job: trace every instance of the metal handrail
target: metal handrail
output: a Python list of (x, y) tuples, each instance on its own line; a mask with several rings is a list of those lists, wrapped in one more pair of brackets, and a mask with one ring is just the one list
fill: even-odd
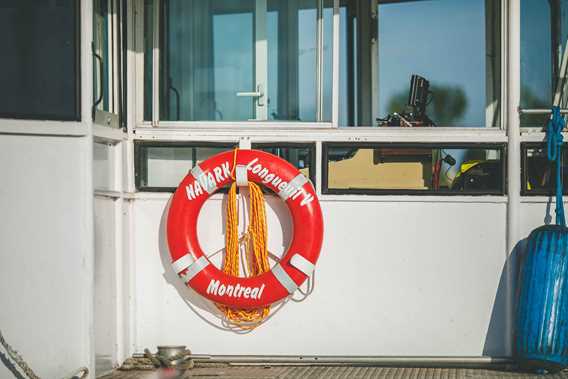
[[(551, 109), (539, 108), (519, 108), (518, 110), (519, 114), (549, 114), (551, 113)], [(566, 109), (560, 109), (560, 113), (563, 114), (568, 114), (568, 109), (564, 108)]]
[(93, 120), (94, 120), (97, 107), (101, 102), (103, 99), (104, 94), (103, 87), (104, 83), (103, 78), (104, 71), (103, 64), (103, 60), (102, 58), (96, 51), (94, 42), (92, 42), (91, 45), (92, 54), (95, 59), (99, 61), (99, 86), (98, 88), (100, 92), (98, 96), (95, 100), (92, 106), (92, 116)]

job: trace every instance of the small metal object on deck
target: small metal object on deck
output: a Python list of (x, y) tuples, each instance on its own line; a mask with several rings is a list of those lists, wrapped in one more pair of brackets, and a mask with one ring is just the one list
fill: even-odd
[(163, 357), (168, 359), (187, 351), (186, 347), (185, 345), (181, 345), (169, 346), (165, 345), (167, 346), (157, 346), (157, 354)]

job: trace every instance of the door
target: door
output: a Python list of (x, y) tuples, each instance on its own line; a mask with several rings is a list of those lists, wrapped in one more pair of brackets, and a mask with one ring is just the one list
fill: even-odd
[[(160, 24), (152, 26), (156, 30), (161, 30), (159, 42), (153, 42), (159, 46), (159, 58), (154, 57), (153, 66), (159, 66), (159, 100), (161, 121), (254, 121), (276, 120), (313, 122), (322, 119), (321, 102), (323, 89), (318, 87), (318, 72), (322, 73), (322, 66), (323, 36), (322, 2), (297, 0), (206, 0), (196, 1), (174, 0), (163, 1), (155, 0), (156, 5), (161, 4), (160, 16), (156, 17)], [(327, 34), (331, 42), (331, 28)]]
[[(217, 7), (212, 17), (213, 37), (213, 53), (215, 108), (215, 120), (237, 120), (241, 121), (252, 120), (267, 120), (267, 43), (266, 32), (267, 0), (242, 1), (235, 5)], [(223, 0), (220, 4), (227, 5)]]

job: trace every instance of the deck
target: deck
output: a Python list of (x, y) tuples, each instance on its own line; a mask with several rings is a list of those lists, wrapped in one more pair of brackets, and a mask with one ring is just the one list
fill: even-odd
[[(568, 379), (568, 370), (561, 373), (545, 375), (539, 375), (503, 370), (476, 369), (464, 368), (414, 368), (392, 367), (332, 366), (272, 366), (268, 365), (254, 366), (238, 366), (222, 364), (197, 365), (194, 369), (187, 371), (183, 378), (196, 378), (209, 379), (213, 378), (242, 379), (290, 379), (294, 378), (319, 379), (337, 379), (341, 378), (360, 379), (386, 378), (391, 379), (446, 379), (479, 378), (488, 379), (499, 378), (522, 379), (535, 378), (558, 379)], [(157, 372), (143, 371), (116, 371), (99, 379), (159, 379)]]

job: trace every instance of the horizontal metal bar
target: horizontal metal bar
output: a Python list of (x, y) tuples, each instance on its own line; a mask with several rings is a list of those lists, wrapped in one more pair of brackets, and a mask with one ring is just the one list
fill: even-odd
[[(513, 360), (508, 357), (497, 357), (481, 356), (467, 357), (425, 356), (410, 356), (406, 357), (388, 356), (280, 356), (258, 355), (242, 356), (244, 355), (210, 355), (194, 354), (186, 357), (197, 361), (214, 363), (212, 362), (227, 363), (233, 365), (253, 365), (257, 364), (268, 365), (356, 365), (399, 366), (440, 367), (483, 367), (512, 364)], [(134, 357), (140, 357), (144, 355), (135, 353)]]
[(259, 123), (257, 128), (242, 127), (238, 129), (230, 128), (224, 128), (212, 124), (208, 127), (202, 124), (200, 128), (191, 129), (187, 128), (137, 128), (134, 140), (171, 141), (211, 141), (238, 142), (240, 137), (249, 137), (253, 143), (268, 142), (312, 142), (316, 141), (337, 142), (388, 142), (461, 143), (465, 142), (480, 143), (504, 143), (508, 141), (504, 130), (489, 128), (390, 128), (368, 127), (338, 128), (300, 128), (293, 130), (289, 128), (284, 128), (282, 124), (267, 127), (267, 123)]
[(239, 97), (260, 97), (264, 95), (260, 92), (238, 92), (235, 94)]
[(94, 189), (94, 196), (96, 197), (100, 197), (114, 199), (118, 199), (123, 197), (123, 193), (119, 191)]
[[(551, 109), (540, 109), (518, 108), (519, 114), (549, 114), (551, 113)], [(568, 114), (568, 109), (560, 109), (560, 113), (563, 114)]]

